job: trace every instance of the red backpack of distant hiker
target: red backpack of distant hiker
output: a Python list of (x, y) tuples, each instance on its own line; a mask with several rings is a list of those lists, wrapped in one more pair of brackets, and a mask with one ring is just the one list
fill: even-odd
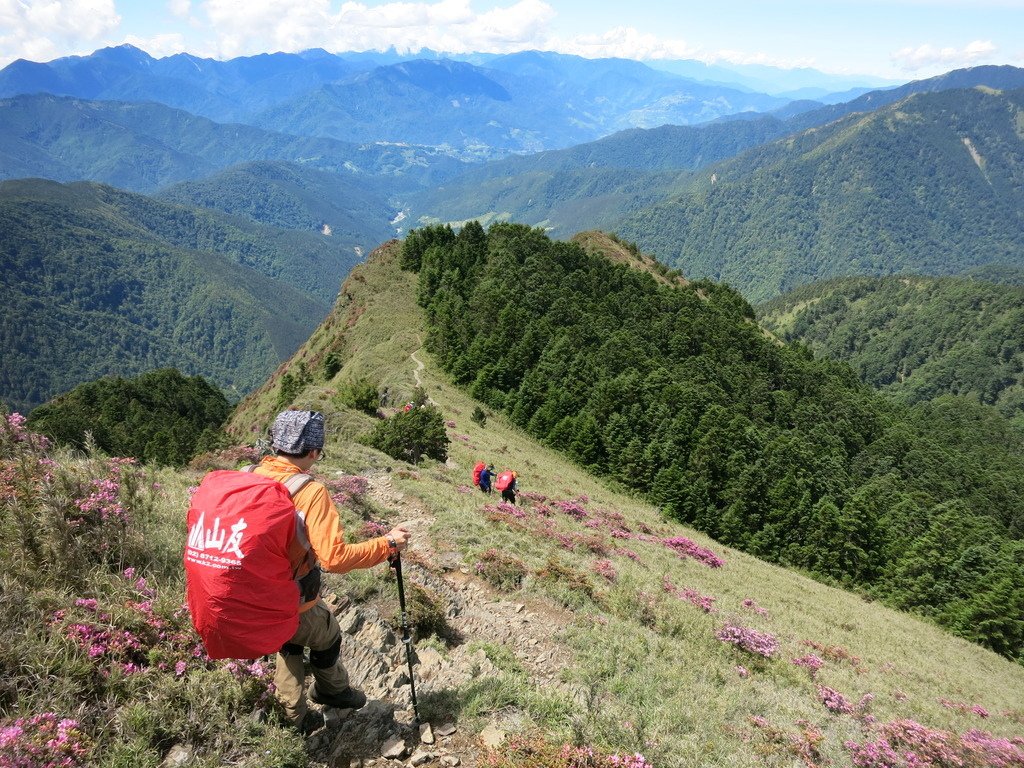
[(480, 480), (481, 474), (486, 465), (484, 461), (480, 461), (474, 466), (473, 473), (473, 484), (478, 487), (480, 484)]
[(495, 488), (500, 491), (504, 491), (510, 487), (514, 479), (514, 473), (511, 471), (504, 471), (498, 475), (495, 485)]
[(278, 651), (296, 632), (301, 591), (288, 555), (296, 539), (307, 551), (307, 562), (316, 565), (306, 536), (304, 520), (291, 498), (311, 477), (300, 474), (290, 476), (285, 484), (255, 473), (244, 471), (221, 470), (208, 473), (191, 499), (187, 522), (188, 537), (184, 553), (187, 601), (194, 626), (211, 658), (252, 659)]

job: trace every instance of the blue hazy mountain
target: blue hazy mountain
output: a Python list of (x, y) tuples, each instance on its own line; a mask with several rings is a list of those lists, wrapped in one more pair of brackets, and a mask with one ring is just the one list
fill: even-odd
[(456, 147), (468, 158), (569, 146), (631, 127), (653, 127), (663, 124), (692, 124), (746, 111), (765, 111), (785, 105), (789, 99), (765, 95), (743, 87), (705, 83), (655, 69), (640, 62), (621, 59), (595, 59), (533, 51), (501, 56), (470, 56), (459, 62), (425, 51), (422, 58), (397, 60), (397, 54), (330, 54), (319, 49), (296, 54), (270, 54), (220, 61), (183, 54), (157, 59), (132, 46), (126, 45), (44, 63), (19, 60), (0, 71), (0, 98), (40, 92), (103, 101), (153, 101), (221, 122), (241, 122), (292, 133), (361, 142), (380, 140)]
[(452, 176), (463, 164), (435, 149), (368, 143), (361, 145), (334, 140), (282, 134), (240, 124), (222, 124), (153, 102), (136, 103), (96, 101), (39, 94), (0, 99), (0, 178), (43, 177), (59, 181), (92, 180), (135, 191), (149, 192), (172, 183), (200, 178), (241, 162), (270, 160), (301, 163), (317, 169), (362, 177), (388, 176), (396, 189), (413, 188)]

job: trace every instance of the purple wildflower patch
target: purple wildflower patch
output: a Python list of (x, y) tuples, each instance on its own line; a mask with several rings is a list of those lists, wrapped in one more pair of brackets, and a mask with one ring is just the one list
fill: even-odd
[(777, 653), (779, 646), (777, 638), (769, 633), (738, 625), (726, 624), (715, 635), (718, 640), (747, 652), (770, 659)]
[(77, 721), (69, 718), (60, 718), (56, 713), (48, 712), (28, 717), (0, 723), (0, 764), (7, 768), (76, 768), (87, 765), (93, 746)]
[(682, 558), (692, 558), (711, 568), (716, 568), (724, 566), (725, 562), (710, 550), (697, 544), (690, 539), (682, 536), (663, 539), (662, 543)]
[(706, 613), (711, 613), (715, 612), (714, 603), (716, 598), (712, 596), (704, 595), (695, 590), (688, 588), (679, 588), (670, 580), (668, 576), (663, 577), (663, 591), (683, 601), (688, 602)]

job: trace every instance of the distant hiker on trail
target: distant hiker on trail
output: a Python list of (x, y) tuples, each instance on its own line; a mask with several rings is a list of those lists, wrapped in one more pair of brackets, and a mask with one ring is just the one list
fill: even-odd
[[(473, 485), (479, 488), (486, 493), (488, 492), (482, 484), (482, 476), (486, 468), (486, 463), (482, 461), (478, 461), (473, 468)], [(489, 486), (489, 480), (488, 482), (488, 488)]]
[[(300, 728), (307, 710), (305, 694), (304, 648), (308, 647), (311, 667), (315, 681), (309, 691), (309, 698), (320, 705), (357, 709), (366, 703), (365, 693), (349, 685), (348, 673), (340, 661), (341, 631), (335, 616), (319, 599), (320, 570), (341, 574), (356, 569), (372, 567), (387, 560), (390, 554), (407, 548), (410, 534), (406, 527), (398, 525), (385, 535), (354, 545), (345, 542), (338, 511), (324, 485), (311, 479), (292, 495), (296, 508), (304, 514), (306, 534), (317, 563), (309, 569), (304, 551), (290, 553), (294, 574), (300, 578), (302, 593), (298, 631), (277, 653), (275, 676), (276, 694), (293, 724)], [(254, 472), (283, 482), (293, 475), (307, 473), (324, 455), (324, 419), (320, 413), (308, 411), (284, 411), (277, 416), (271, 429), (272, 447), (277, 454), (264, 458)]]
[(517, 474), (515, 471), (505, 470), (497, 476), (495, 486), (501, 493), (502, 500), (514, 505), (516, 502), (516, 494), (518, 490), (517, 481)]
[(492, 493), (492, 479), (494, 476), (494, 465), (490, 465), (483, 468), (480, 474), (480, 479), (479, 486), (481, 491), (488, 495)]

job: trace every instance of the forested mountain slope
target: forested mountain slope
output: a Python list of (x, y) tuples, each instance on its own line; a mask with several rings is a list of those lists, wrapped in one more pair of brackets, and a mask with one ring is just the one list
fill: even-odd
[(833, 104), (797, 115), (788, 121), (792, 132), (803, 130), (828, 123), (852, 113), (870, 112), (917, 94), (939, 92), (949, 90), (976, 88), (980, 86), (998, 90), (1013, 90), (1024, 88), (1024, 69), (1006, 65), (1001, 66), (983, 65), (950, 71), (935, 77), (914, 81), (894, 88), (872, 91), (840, 104)]
[(238, 165), (199, 180), (184, 182), (162, 189), (154, 197), (181, 204), (213, 209), (279, 228), (330, 234), (331, 242), (350, 252), (366, 253), (395, 234), (390, 222), (398, 213), (387, 203), (387, 195), (378, 179), (330, 173), (294, 163), (264, 161)]
[[(463, 174), (410, 196), (411, 221), (422, 224), (434, 222), (512, 220), (545, 227), (559, 238), (589, 227), (616, 229), (631, 212), (661, 202), (675, 193), (706, 181), (714, 170), (698, 175), (689, 173), (733, 157), (762, 144), (835, 121), (853, 112), (870, 112), (913, 94), (982, 86), (993, 88), (1019, 88), (1024, 86), (1024, 70), (1008, 67), (976, 67), (913, 83), (895, 90), (873, 92), (856, 100), (826, 108), (808, 110), (806, 105), (793, 104), (770, 115), (750, 114), (693, 126), (667, 125), (646, 130), (629, 130), (572, 148), (507, 159), (469, 168)], [(783, 120), (786, 110), (799, 108), (800, 115)]]
[(784, 123), (770, 116), (697, 126), (664, 125), (658, 128), (626, 130), (596, 141), (564, 149), (508, 158), (474, 167), (447, 182), (412, 193), (409, 198), (410, 220), (416, 223), (470, 220), (514, 220), (547, 228), (556, 238), (589, 228), (613, 228), (628, 210), (660, 202), (689, 177), (688, 173), (779, 136)]
[(592, 471), (643, 493), (672, 516), (744, 551), (867, 591), (892, 605), (929, 615), (952, 630), (1016, 658), (1024, 644), (1024, 542), (1024, 440), (997, 414), (963, 400), (941, 400), (911, 408), (890, 403), (860, 384), (847, 365), (810, 359), (798, 348), (780, 346), (753, 322), (753, 311), (739, 295), (724, 286), (700, 280), (681, 287), (661, 286), (651, 277), (518, 225), (495, 225), (487, 233), (471, 222), (457, 236), (443, 226), (412, 232), (404, 243), (403, 265), (419, 272), (418, 296), (428, 321), (427, 347), (456, 382), (529, 433)]
[(358, 258), (342, 253), (320, 234), (275, 229), (208, 211), (178, 206), (95, 184), (23, 180), (0, 183), (0, 255), (4, 307), (0, 345), (0, 396), (10, 407), (28, 409), (80, 383), (111, 373), (130, 375), (161, 367), (175, 367), (189, 374), (203, 374), (227, 390), (242, 394), (257, 384), (304, 340), (326, 312), (344, 274)]
[(764, 300), (802, 284), (841, 275), (913, 272), (936, 275), (958, 274), (984, 264), (1022, 265), (1024, 250), (1024, 90), (1006, 92), (973, 89), (918, 95), (866, 115), (852, 115), (829, 125), (760, 147), (710, 168), (684, 192), (665, 202), (631, 214), (618, 230), (663, 261), (695, 278), (708, 277), (731, 284), (752, 300)]
[(935, 278), (902, 276), (883, 278), (849, 278), (803, 287), (758, 307), (761, 322), (782, 337), (809, 345), (819, 356), (848, 361), (865, 383), (889, 391), (908, 402), (920, 402), (946, 394), (961, 395), (996, 407), (1007, 416), (1024, 420), (1024, 287), (999, 285), (968, 278)]

